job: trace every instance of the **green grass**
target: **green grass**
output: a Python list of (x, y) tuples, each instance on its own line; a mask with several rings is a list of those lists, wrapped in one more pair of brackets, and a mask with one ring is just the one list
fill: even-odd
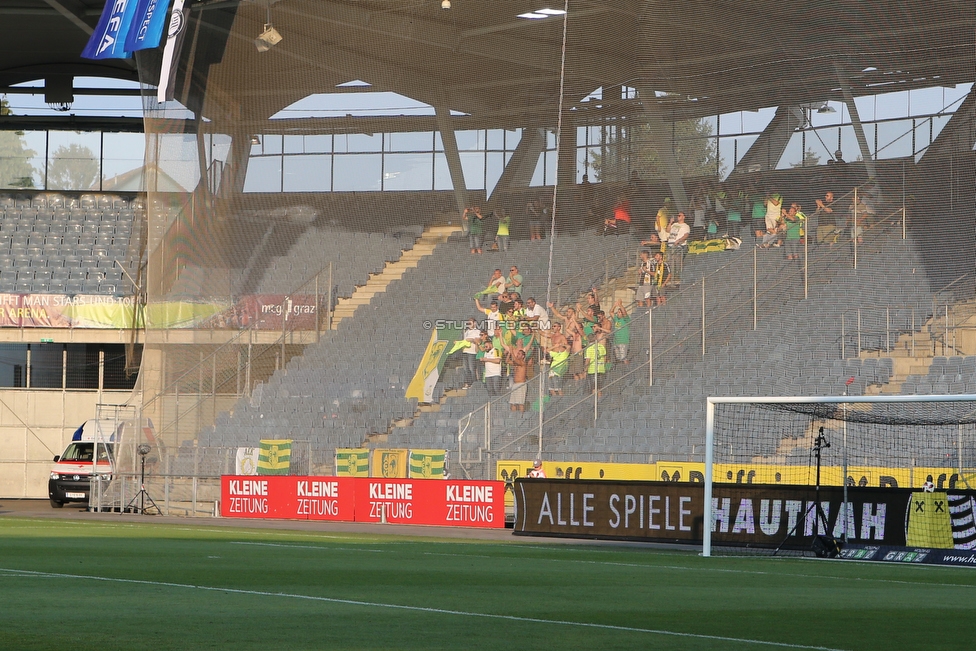
[(505, 543), (285, 531), (212, 528), (206, 526), (0, 519), (0, 649), (181, 649), (567, 649), (651, 649), (688, 650), (788, 649), (799, 645), (836, 649), (900, 651), (972, 648), (976, 574), (972, 570), (794, 559), (702, 558), (693, 553), (659, 551), (630, 547), (552, 545), (521, 537)]

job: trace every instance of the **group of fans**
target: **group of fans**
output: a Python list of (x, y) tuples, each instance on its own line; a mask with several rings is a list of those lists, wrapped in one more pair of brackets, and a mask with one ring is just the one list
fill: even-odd
[(468, 319), (461, 341), (455, 346), (462, 351), (463, 385), (467, 387), (482, 379), (490, 396), (499, 396), (508, 390), (511, 411), (524, 411), (527, 397), (526, 383), (541, 372), (547, 372), (549, 396), (563, 395), (565, 379), (585, 380), (588, 392), (596, 392), (605, 374), (612, 368), (613, 362), (628, 364), (629, 329), (630, 317), (621, 301), (615, 302), (609, 315), (603, 311), (595, 288), (587, 295), (586, 304), (579, 303), (561, 310), (549, 302), (549, 311), (530, 296), (523, 301), (524, 283), (517, 266), (512, 266), (507, 277), (497, 268), (483, 289), (474, 295), (475, 307), (486, 316), (482, 324), (475, 319)]

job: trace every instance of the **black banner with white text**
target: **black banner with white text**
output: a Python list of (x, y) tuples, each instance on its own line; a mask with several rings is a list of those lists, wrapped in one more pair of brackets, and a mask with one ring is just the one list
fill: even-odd
[[(849, 487), (847, 503), (841, 487), (821, 487), (818, 510), (816, 488), (784, 485), (713, 484), (711, 524), (712, 544), (774, 548), (785, 542), (788, 548), (808, 548), (816, 534), (856, 543), (895, 547), (910, 546), (960, 550), (976, 548), (976, 526), (974, 522), (974, 491), (931, 492), (884, 488)], [(518, 479), (515, 486), (515, 534), (618, 539), (701, 544), (703, 537), (704, 507), (704, 485), (669, 482), (542, 480)]]

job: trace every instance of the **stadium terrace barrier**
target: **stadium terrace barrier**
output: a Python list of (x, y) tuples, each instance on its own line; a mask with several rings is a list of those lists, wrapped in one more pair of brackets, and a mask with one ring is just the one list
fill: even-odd
[(223, 517), (242, 518), (285, 519), (427, 525), (484, 528), (501, 528), (505, 527), (504, 483), (493, 481), (413, 480), (341, 477), (265, 476), (225, 476), (221, 477), (220, 513)]
[[(844, 503), (841, 487), (821, 487), (819, 497), (826, 522), (819, 522), (813, 507), (816, 489), (811, 486), (715, 484), (713, 502), (712, 540), (715, 545), (737, 547), (811, 549), (816, 536), (826, 536), (863, 546), (908, 547), (925, 550), (956, 550), (957, 554), (969, 555), (976, 545), (976, 533), (971, 529), (976, 491), (924, 491), (890, 488), (848, 488), (848, 503)], [(514, 534), (702, 544), (704, 490), (701, 484), (666, 482), (633, 482), (517, 479), (514, 486), (516, 512)]]

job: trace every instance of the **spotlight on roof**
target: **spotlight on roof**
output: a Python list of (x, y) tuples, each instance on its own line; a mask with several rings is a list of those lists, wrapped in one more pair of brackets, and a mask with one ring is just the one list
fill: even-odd
[(451, 0), (442, 0), (441, 4), (441, 8), (445, 10), (447, 10), (451, 8)]
[(262, 32), (255, 40), (254, 42), (258, 52), (266, 52), (283, 40), (282, 36), (270, 23), (266, 23)]
[(836, 113), (836, 109), (835, 109), (827, 103), (825, 103), (817, 109), (817, 114), (827, 114)]

